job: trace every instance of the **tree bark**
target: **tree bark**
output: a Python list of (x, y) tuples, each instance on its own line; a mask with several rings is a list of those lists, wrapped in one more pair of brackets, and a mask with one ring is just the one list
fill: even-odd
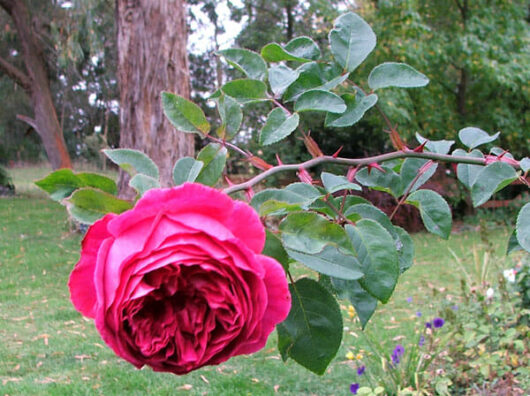
[(30, 98), (34, 112), (34, 118), (19, 115), (18, 118), (28, 123), (34, 128), (41, 138), (47, 155), (53, 169), (66, 168), (71, 168), (71, 162), (60, 125), (57, 116), (50, 88), (46, 65), (43, 55), (41, 46), (32, 28), (31, 19), (25, 1), (1, 0), (0, 5), (11, 17), (15, 25), (22, 48), (22, 55), (26, 71), (19, 70), (4, 59), (0, 59), (0, 69), (24, 89)]
[[(187, 52), (187, 30), (184, 0), (116, 0), (117, 37), (118, 49), (118, 76), (120, 88), (120, 147), (138, 149), (150, 156), (160, 168), (160, 177), (162, 186), (172, 185), (172, 169), (178, 157), (194, 155), (194, 139), (193, 135), (176, 131), (163, 114), (160, 97), (161, 91), (169, 91), (188, 98), (190, 94)], [(127, 177), (122, 173), (119, 180), (120, 194), (127, 195)]]

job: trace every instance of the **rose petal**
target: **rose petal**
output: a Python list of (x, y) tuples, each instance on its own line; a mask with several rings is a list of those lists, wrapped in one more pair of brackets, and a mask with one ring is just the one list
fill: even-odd
[(109, 230), (114, 236), (121, 235), (123, 231), (142, 220), (154, 217), (158, 213), (174, 214), (189, 213), (201, 214), (218, 221), (224, 225), (237, 237), (256, 253), (261, 253), (265, 242), (265, 233), (257, 214), (248, 204), (238, 201), (234, 201), (227, 195), (214, 188), (195, 183), (185, 183), (179, 187), (170, 189), (153, 189), (146, 192), (142, 198), (133, 209), (123, 213), (109, 225)]
[(93, 224), (88, 230), (83, 240), (80, 260), (76, 265), (70, 276), (68, 285), (70, 290), (71, 301), (76, 309), (82, 314), (87, 317), (94, 318), (97, 304), (97, 301), (94, 282), (94, 275), (98, 250), (101, 244), (110, 234), (107, 230), (107, 223), (117, 215), (114, 214), (108, 214)]
[(263, 280), (266, 286), (268, 298), (266, 310), (260, 322), (260, 326), (256, 331), (257, 338), (252, 342), (244, 344), (237, 350), (237, 354), (246, 354), (256, 352), (265, 346), (268, 337), (276, 325), (284, 320), (288, 316), (291, 306), (291, 298), (285, 276), (285, 273), (281, 265), (275, 260), (267, 256), (257, 255), (257, 259), (262, 263), (265, 269), (266, 273)]

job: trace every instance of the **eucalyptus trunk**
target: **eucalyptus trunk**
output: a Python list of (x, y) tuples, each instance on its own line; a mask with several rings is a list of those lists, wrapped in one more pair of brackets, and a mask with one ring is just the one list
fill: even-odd
[[(159, 167), (162, 186), (170, 186), (172, 178), (172, 167), (179, 157), (194, 155), (194, 140), (192, 135), (176, 131), (164, 116), (161, 104), (161, 91), (169, 91), (188, 98), (190, 94), (188, 62), (187, 55), (187, 31), (185, 1), (181, 0), (116, 0), (118, 59), (118, 76), (120, 87), (120, 147), (136, 149), (142, 151), (152, 158)], [(122, 173), (119, 180), (120, 194), (127, 195), (127, 176)]]
[(34, 113), (33, 118), (26, 115), (17, 115), (17, 118), (32, 126), (42, 140), (46, 153), (53, 169), (66, 168), (71, 168), (71, 162), (53, 101), (49, 83), (48, 72), (43, 54), (42, 44), (34, 30), (32, 19), (25, 1), (19, 0), (0, 0), (0, 6), (10, 15), (16, 28), (17, 34), (21, 47), (22, 58), (26, 70), (19, 69), (4, 59), (0, 57), (0, 72), (4, 73), (24, 89), (26, 93), (30, 98)]

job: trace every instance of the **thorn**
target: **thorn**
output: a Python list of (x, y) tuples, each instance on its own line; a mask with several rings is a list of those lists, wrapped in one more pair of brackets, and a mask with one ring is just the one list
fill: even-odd
[(229, 177), (225, 175), (224, 178), (227, 183), (230, 187), (234, 185), (234, 183), (228, 178)]
[(245, 189), (245, 195), (246, 197), (249, 202), (251, 201), (254, 195), (254, 191), (253, 191), (252, 187), (248, 187), (250, 188)]
[(368, 173), (370, 174), (371, 173), (371, 169), (374, 168), (378, 170), (383, 173), (387, 173), (386, 172), (377, 162), (373, 162), (367, 165), (368, 169)]
[(353, 182), (355, 178), (355, 176), (359, 168), (357, 167), (349, 167), (347, 173), (346, 177), (349, 182)]
[(274, 154), (276, 155), (276, 159), (279, 166), (283, 165), (283, 163), (280, 158), (278, 153)]
[(340, 146), (340, 147), (332, 156), (333, 158), (337, 158), (339, 154), (342, 150), (344, 146)]
[(425, 140), (421, 145), (417, 147), (412, 150), (414, 152), (422, 153), (424, 150), (424, 148), (426, 144), (429, 141)]

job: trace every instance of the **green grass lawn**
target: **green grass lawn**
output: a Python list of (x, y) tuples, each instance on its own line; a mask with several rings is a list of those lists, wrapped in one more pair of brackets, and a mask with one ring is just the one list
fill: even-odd
[[(343, 346), (324, 376), (317, 376), (310, 373), (291, 361), (283, 363), (276, 348), (276, 334), (271, 336), (266, 347), (254, 355), (236, 357), (219, 366), (204, 368), (185, 376), (155, 373), (148, 368), (138, 370), (115, 356), (99, 337), (91, 320), (83, 318), (70, 304), (67, 286), (69, 273), (79, 257), (80, 235), (70, 230), (65, 210), (59, 204), (36, 196), (27, 176), (14, 172), (16, 187), (26, 179), (29, 196), (0, 199), (0, 367), (0, 395), (208, 395), (349, 395), (349, 384), (356, 379), (354, 363), (344, 358), (348, 351), (366, 351), (358, 324), (349, 320), (344, 302), (345, 328)], [(436, 301), (432, 297), (433, 288), (437, 289), (438, 299), (457, 297), (461, 273), (449, 252), (450, 247), (472, 269), (473, 245), (482, 248), (479, 233), (473, 230), (452, 235), (448, 242), (427, 234), (415, 234), (416, 264), (403, 275), (391, 301), (377, 311), (367, 328), (371, 336), (389, 350), (418, 320), (414, 314), (421, 309), (425, 316), (436, 309)], [(500, 269), (514, 265), (503, 254), (508, 235), (506, 228), (489, 230), (496, 253), (489, 261)], [(408, 297), (414, 298), (412, 304), (406, 301)]]

